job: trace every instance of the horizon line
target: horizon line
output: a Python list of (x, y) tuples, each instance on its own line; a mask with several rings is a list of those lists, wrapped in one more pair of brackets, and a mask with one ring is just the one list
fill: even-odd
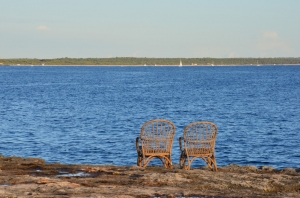
[(80, 58), (68, 57), (50, 58), (0, 58), (1, 59), (98, 59), (123, 58), (144, 58), (161, 59), (196, 59), (194, 58), (202, 59), (206, 58), (211, 59), (246, 59), (244, 58), (251, 59), (264, 59), (275, 58), (273, 59), (280, 58), (300, 58), (300, 56), (298, 57), (237, 57), (225, 58), (207, 57), (191, 57), (187, 58), (177, 57), (140, 57), (122, 56), (118, 56), (114, 57), (90, 57), (86, 58), (78, 57)]

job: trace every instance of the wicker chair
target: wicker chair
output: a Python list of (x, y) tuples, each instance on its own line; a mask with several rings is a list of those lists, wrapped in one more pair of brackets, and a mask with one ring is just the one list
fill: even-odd
[[(185, 128), (184, 133), (184, 137), (179, 137), (179, 141), (181, 153), (180, 160), (180, 167), (187, 170), (190, 170), (192, 162), (197, 158), (202, 158), (207, 164), (211, 170), (217, 171), (217, 164), (215, 154), (215, 144), (218, 131), (217, 127), (214, 123), (210, 122), (195, 122), (190, 124)], [(185, 143), (183, 148), (182, 141)], [(187, 161), (187, 166), (186, 164)]]
[(168, 168), (172, 168), (172, 157), (171, 159), (172, 152), (172, 148), (174, 137), (176, 130), (175, 125), (171, 122), (167, 120), (162, 120), (158, 119), (156, 120), (152, 120), (147, 122), (143, 125), (141, 129), (140, 136), (136, 138), (136, 147), (138, 155), (137, 160), (137, 165), (143, 167), (147, 167), (150, 161), (155, 158), (159, 158), (163, 163), (164, 167)]

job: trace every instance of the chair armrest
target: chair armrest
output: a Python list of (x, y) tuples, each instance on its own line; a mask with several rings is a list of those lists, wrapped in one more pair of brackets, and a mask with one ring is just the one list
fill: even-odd
[(180, 150), (183, 151), (184, 149), (182, 144), (183, 138), (184, 137), (180, 137), (179, 140)]

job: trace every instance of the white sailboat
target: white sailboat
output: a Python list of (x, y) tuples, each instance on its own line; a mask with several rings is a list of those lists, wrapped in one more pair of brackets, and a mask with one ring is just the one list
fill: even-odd
[(180, 58), (180, 62), (179, 67), (182, 67), (182, 62)]

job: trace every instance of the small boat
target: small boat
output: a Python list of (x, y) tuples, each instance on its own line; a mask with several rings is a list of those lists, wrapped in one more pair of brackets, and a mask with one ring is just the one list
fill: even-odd
[(182, 61), (180, 60), (179, 68), (180, 67), (182, 67)]

